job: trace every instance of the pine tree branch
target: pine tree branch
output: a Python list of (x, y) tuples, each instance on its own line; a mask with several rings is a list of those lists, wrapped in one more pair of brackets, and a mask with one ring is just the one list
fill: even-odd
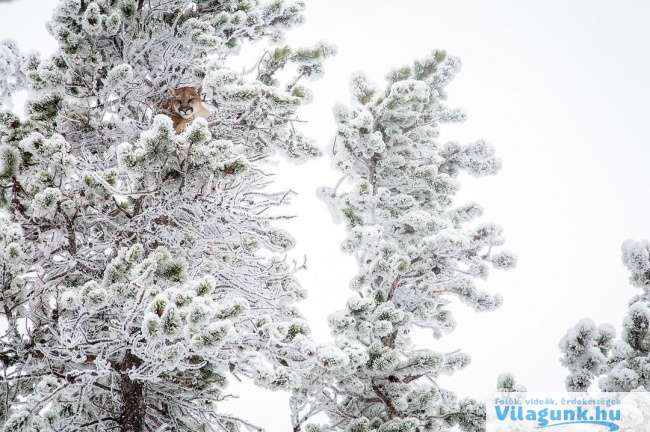
[(386, 407), (389, 418), (399, 417), (399, 413), (397, 409), (393, 403), (387, 395), (383, 393), (379, 385), (375, 383), (373, 378), (372, 383), (372, 388), (376, 395), (379, 397)]

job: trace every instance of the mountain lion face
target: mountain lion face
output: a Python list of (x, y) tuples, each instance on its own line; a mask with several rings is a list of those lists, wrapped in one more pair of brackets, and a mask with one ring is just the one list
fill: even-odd
[(193, 87), (181, 87), (176, 89), (175, 89), (170, 101), (170, 107), (172, 111), (187, 120), (193, 119), (201, 110), (201, 99), (197, 90)]
[(195, 88), (191, 86), (186, 86), (177, 88), (172, 92), (170, 97), (163, 103), (162, 108), (168, 116), (172, 119), (176, 132), (180, 133), (194, 120), (198, 118), (206, 118), (211, 114), (201, 99), (200, 92)]

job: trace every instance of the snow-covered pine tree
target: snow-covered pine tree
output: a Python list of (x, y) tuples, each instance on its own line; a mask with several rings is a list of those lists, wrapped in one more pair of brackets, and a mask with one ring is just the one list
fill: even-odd
[[(274, 209), (286, 202), (290, 194), (268, 192), (269, 176), (262, 170), (261, 161), (278, 151), (294, 159), (306, 159), (319, 151), (293, 127), (298, 109), (310, 98), (302, 80), (317, 77), (332, 49), (323, 44), (305, 50), (282, 45), (283, 31), (302, 21), (303, 3), (290, 1), (224, 0), (61, 0), (48, 27), (60, 49), (49, 58), (21, 54), (13, 43), (0, 44), (0, 95), (7, 97), (24, 83), (30, 89), (25, 119), (4, 111), (0, 116), (0, 241), (2, 334), (0, 338), (0, 422), (5, 432), (48, 431), (236, 431), (251, 424), (218, 411), (218, 403), (230, 396), (225, 390), (230, 377), (248, 377), (269, 388), (295, 387), (300, 369), (309, 367), (315, 349), (305, 334), (309, 331), (292, 304), (305, 295), (294, 276), (297, 266), (283, 257), (294, 241), (272, 222), (282, 216)], [(161, 106), (178, 86), (201, 87), (211, 114), (208, 119), (197, 119), (179, 135)], [(261, 40), (266, 50), (252, 69), (239, 72), (227, 67), (243, 43)]]
[[(452, 330), (455, 324), (447, 305), (455, 298), (480, 311), (489, 311), (500, 305), (500, 298), (476, 288), (475, 280), (486, 278), (490, 267), (505, 269), (513, 266), (515, 258), (509, 253), (498, 250), (504, 241), (501, 228), (491, 223), (474, 223), (483, 211), (476, 203), (455, 205), (454, 197), (459, 188), (458, 177), (462, 171), (475, 176), (493, 175), (499, 170), (500, 164), (491, 147), (482, 140), (465, 146), (456, 142), (440, 143), (437, 137), (441, 123), (462, 121), (465, 115), (446, 106), (445, 88), (460, 67), (459, 59), (437, 50), (428, 57), (389, 73), (387, 88), (381, 92), (360, 74), (352, 79), (353, 107), (336, 107), (335, 114), (338, 127), (334, 148), (334, 165), (344, 174), (336, 188), (323, 188), (320, 193), (336, 218), (346, 223), (349, 232), (342, 248), (358, 260), (359, 272), (350, 285), (356, 293), (348, 302), (346, 309), (331, 315), (330, 322), (337, 343), (319, 349), (317, 365), (292, 397), (293, 420), (295, 431), (404, 432), (448, 430), (455, 425), (466, 431), (484, 430), (485, 407), (473, 399), (458, 399), (453, 392), (439, 387), (437, 377), (463, 368), (469, 361), (468, 355), (460, 352), (445, 353), (414, 345), (410, 335), (415, 328), (429, 329), (436, 338)], [(327, 426), (307, 423), (316, 413), (325, 413), (330, 417)]]
[(606, 392), (648, 391), (650, 385), (650, 242), (627, 240), (622, 245), (623, 263), (631, 273), (630, 281), (633, 286), (640, 288), (642, 292), (630, 299), (627, 314), (623, 320), (622, 333), (617, 339), (615, 329), (609, 324), (596, 325), (592, 319), (584, 319), (570, 329), (560, 342), (562, 354), (561, 362), (570, 372), (566, 379), (566, 388), (570, 391), (587, 391), (597, 379), (598, 388)]
[(0, 41), (0, 108), (5, 108), (5, 104), (11, 105), (11, 98), (14, 92), (25, 85), (24, 76), (21, 72), (22, 63), (24, 59), (20, 52), (16, 43), (10, 40)]

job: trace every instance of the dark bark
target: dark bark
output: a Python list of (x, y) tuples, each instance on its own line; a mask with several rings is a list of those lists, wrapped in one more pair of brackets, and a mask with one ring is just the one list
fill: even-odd
[(381, 386), (375, 383), (374, 380), (371, 380), (372, 388), (375, 393), (383, 403), (385, 405), (387, 413), (390, 419), (400, 416), (399, 412), (389, 396), (388, 396), (382, 391)]
[(141, 381), (133, 380), (129, 377), (128, 373), (129, 369), (136, 367), (141, 363), (140, 359), (129, 352), (126, 354), (124, 359), (120, 365), (120, 382), (122, 398), (122, 412), (120, 418), (120, 424), (122, 432), (144, 432), (145, 405), (144, 386)]

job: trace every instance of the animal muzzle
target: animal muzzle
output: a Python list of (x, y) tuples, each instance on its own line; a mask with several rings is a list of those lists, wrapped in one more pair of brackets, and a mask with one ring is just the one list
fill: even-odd
[(178, 111), (180, 115), (186, 118), (193, 116), (194, 112), (193, 108), (190, 106), (186, 106), (188, 107), (179, 107)]

